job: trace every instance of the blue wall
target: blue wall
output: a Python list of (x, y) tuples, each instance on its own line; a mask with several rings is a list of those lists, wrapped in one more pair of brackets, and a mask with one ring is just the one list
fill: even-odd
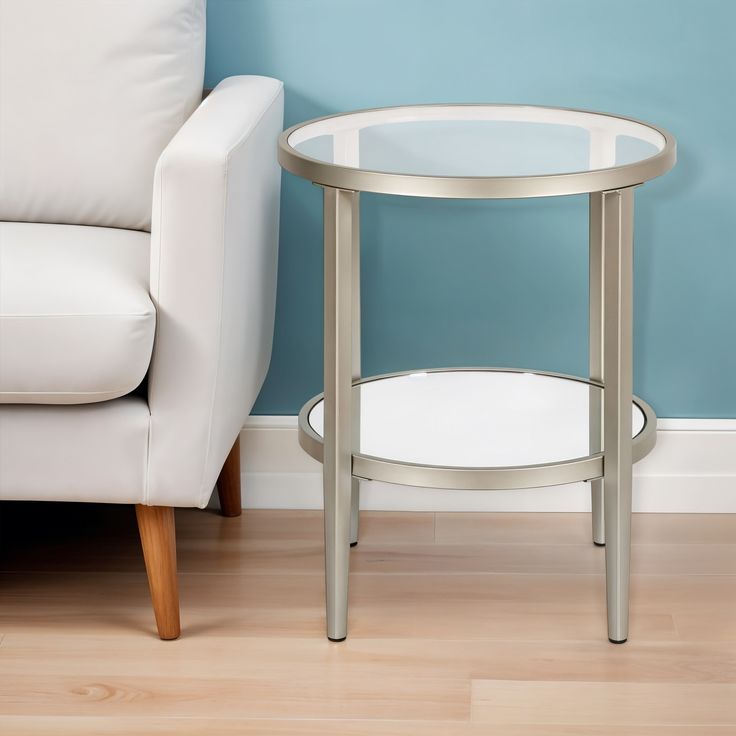
[[(209, 0), (207, 86), (230, 74), (253, 73), (278, 77), (286, 83), (286, 125), (337, 111), (394, 104), (452, 101), (506, 101), (589, 108), (633, 116), (668, 128), (679, 140), (679, 164), (670, 174), (639, 189), (636, 202), (635, 391), (650, 401), (661, 417), (736, 417), (736, 63), (733, 56), (736, 3), (729, 0), (381, 0)], [(459, 202), (362, 195), (364, 374), (441, 365), (510, 365), (585, 374), (587, 358), (587, 199), (580, 197), (503, 202)], [(321, 390), (321, 191), (286, 173), (283, 182), (279, 287), (274, 351), (270, 373), (254, 411), (263, 414), (295, 414), (308, 397)]]

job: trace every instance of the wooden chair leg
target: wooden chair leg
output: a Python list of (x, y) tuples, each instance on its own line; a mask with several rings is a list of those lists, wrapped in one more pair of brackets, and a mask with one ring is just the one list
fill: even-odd
[(179, 598), (177, 575), (174, 509), (170, 507), (136, 505), (136, 514), (156, 622), (160, 638), (164, 640), (177, 639), (180, 634)]
[(217, 482), (217, 487), (222, 515), (228, 517), (240, 516), (242, 512), (241, 493), (240, 437), (235, 442), (223, 466)]

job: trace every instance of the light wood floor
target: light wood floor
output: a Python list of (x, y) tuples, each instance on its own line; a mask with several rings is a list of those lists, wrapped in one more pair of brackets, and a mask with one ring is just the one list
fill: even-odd
[(184, 511), (177, 514), (184, 635), (178, 642), (162, 642), (156, 639), (132, 508), (0, 503), (0, 734), (13, 735), (131, 736), (141, 734), (200, 736), (234, 735), (431, 736), (721, 736), (736, 734), (736, 516), (636, 515), (634, 522), (632, 622), (630, 643), (616, 647), (606, 642), (603, 550), (590, 545), (587, 514), (425, 514), (363, 513), (361, 544), (352, 554), (350, 636), (344, 644), (331, 644), (324, 638), (321, 517), (315, 512), (249, 511), (241, 519), (223, 519), (210, 512)]

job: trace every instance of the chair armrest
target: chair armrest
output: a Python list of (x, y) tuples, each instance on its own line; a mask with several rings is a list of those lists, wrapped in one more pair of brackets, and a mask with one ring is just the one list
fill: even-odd
[(155, 172), (151, 242), (151, 293), (157, 312), (156, 336), (147, 392), (151, 414), (146, 500), (147, 504), (202, 507), (207, 503), (223, 463), (256, 398), (266, 374), (270, 359), (275, 306), (280, 186), (281, 175), (277, 160), (277, 139), (283, 124), (283, 84), (276, 80), (252, 75), (225, 79), (208, 96), (171, 141), (159, 159)]

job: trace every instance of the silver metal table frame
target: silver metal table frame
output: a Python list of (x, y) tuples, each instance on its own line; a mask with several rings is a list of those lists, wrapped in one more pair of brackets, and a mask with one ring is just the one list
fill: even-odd
[[(320, 396), (307, 403), (300, 415), (300, 442), (306, 451), (323, 462), (327, 631), (328, 639), (339, 642), (347, 637), (348, 589), (350, 547), (358, 543), (360, 477), (428, 487), (485, 489), (520, 488), (587, 480), (591, 482), (593, 542), (605, 546), (609, 641), (622, 644), (628, 637), (629, 605), (630, 533), (632, 502), (632, 463), (651, 450), (656, 438), (656, 417), (650, 407), (633, 396), (632, 353), (633, 309), (633, 193), (636, 186), (671, 169), (676, 159), (675, 141), (666, 131), (647, 125), (664, 137), (665, 145), (657, 155), (629, 165), (568, 174), (521, 177), (434, 177), (363, 171), (348, 159), (340, 164), (321, 162), (297, 152), (288, 141), (291, 134), (316, 121), (310, 121), (283, 132), (279, 143), (279, 160), (283, 167), (324, 187), (324, 440), (309, 427), (308, 412)], [(352, 386), (361, 380), (360, 351), (360, 190), (418, 196), (492, 198), (589, 194), (589, 384), (605, 391), (591, 391), (590, 412), (590, 456), (541, 466), (471, 469), (419, 466), (360, 455), (358, 434), (360, 409)], [(632, 400), (637, 402), (646, 417), (645, 429), (632, 441)], [(468, 106), (431, 106), (461, 109)]]

